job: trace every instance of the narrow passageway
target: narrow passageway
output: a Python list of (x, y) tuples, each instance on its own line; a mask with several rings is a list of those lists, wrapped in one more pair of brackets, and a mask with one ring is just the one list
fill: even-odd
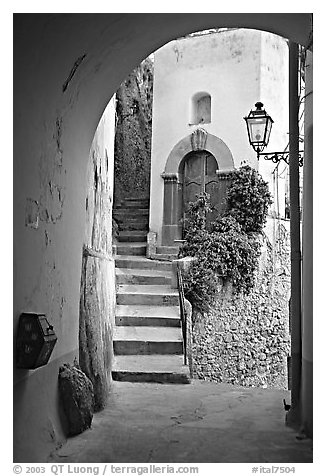
[(312, 440), (297, 440), (295, 432), (284, 424), (285, 414), (283, 406), (283, 398), (289, 399), (288, 391), (254, 388), (246, 388), (195, 380), (190, 385), (164, 385), (153, 383), (114, 382), (111, 390), (109, 403), (106, 409), (94, 415), (92, 428), (82, 434), (70, 439), (63, 447), (51, 456), (49, 462), (99, 463), (103, 462), (136, 463), (282, 463), (297, 463), (312, 462)]

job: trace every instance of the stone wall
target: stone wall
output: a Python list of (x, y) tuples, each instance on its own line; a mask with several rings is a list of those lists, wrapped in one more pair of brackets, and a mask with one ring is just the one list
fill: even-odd
[(117, 92), (116, 97), (117, 104), (116, 109), (116, 125), (114, 185), (115, 189), (115, 202), (123, 198), (133, 196), (149, 196), (151, 158), (152, 108), (153, 84), (153, 66), (151, 58), (147, 58), (133, 71), (121, 85)]
[(87, 185), (87, 196), (85, 201), (86, 221), (86, 233), (82, 256), (79, 334), (79, 363), (81, 368), (92, 382), (94, 390), (94, 398), (95, 410), (101, 410), (106, 404), (111, 378), (111, 364), (113, 356), (113, 347), (112, 338), (115, 302), (115, 285), (114, 262), (112, 255), (112, 213), (113, 191), (113, 161), (114, 127), (114, 100), (112, 100), (103, 115), (96, 132), (92, 145), (89, 159)]
[(193, 358), (194, 376), (201, 379), (246, 386), (288, 388), (287, 363), (290, 347), (289, 322), (290, 270), (290, 236), (282, 224), (278, 224), (276, 230), (276, 238), (272, 246), (266, 236), (263, 243), (259, 269), (256, 278), (256, 284), (250, 295), (235, 296), (229, 286), (224, 286), (221, 291), (214, 307), (204, 316), (198, 315), (194, 316), (193, 340)]

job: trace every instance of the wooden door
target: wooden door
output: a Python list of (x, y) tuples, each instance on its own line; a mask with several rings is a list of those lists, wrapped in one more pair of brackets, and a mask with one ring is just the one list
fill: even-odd
[(215, 157), (210, 153), (206, 151), (194, 151), (187, 156), (185, 161), (184, 176), (183, 199), (183, 208), (185, 213), (189, 203), (196, 200), (198, 194), (205, 192), (210, 195), (210, 200), (213, 210), (207, 218), (209, 222), (214, 220), (217, 216), (219, 212), (219, 201), (221, 198), (219, 190), (218, 175), (217, 176), (218, 166)]

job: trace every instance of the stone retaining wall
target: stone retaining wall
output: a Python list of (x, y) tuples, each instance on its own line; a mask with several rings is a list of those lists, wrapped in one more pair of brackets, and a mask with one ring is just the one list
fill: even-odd
[(290, 349), (289, 320), (290, 274), (290, 249), (289, 234), (281, 224), (277, 228), (277, 237), (273, 247), (265, 236), (256, 282), (256, 286), (248, 296), (234, 296), (229, 286), (224, 286), (214, 307), (205, 315), (194, 315), (193, 342), (193, 358), (194, 376), (201, 379), (247, 386), (288, 388), (287, 367), (287, 359)]

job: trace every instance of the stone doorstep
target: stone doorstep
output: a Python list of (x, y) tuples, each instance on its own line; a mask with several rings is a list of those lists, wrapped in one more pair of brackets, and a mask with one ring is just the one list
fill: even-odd
[(114, 358), (112, 373), (113, 380), (119, 381), (138, 382), (174, 383), (190, 383), (190, 375), (188, 366), (184, 365), (184, 359), (183, 355), (136, 355), (121, 355)]
[(176, 255), (178, 255), (179, 251), (179, 247), (177, 246), (157, 246), (156, 250), (157, 254)]
[(158, 261), (161, 261), (172, 262), (172, 261), (177, 259), (177, 254), (158, 254), (156, 253), (152, 255), (152, 258)]

